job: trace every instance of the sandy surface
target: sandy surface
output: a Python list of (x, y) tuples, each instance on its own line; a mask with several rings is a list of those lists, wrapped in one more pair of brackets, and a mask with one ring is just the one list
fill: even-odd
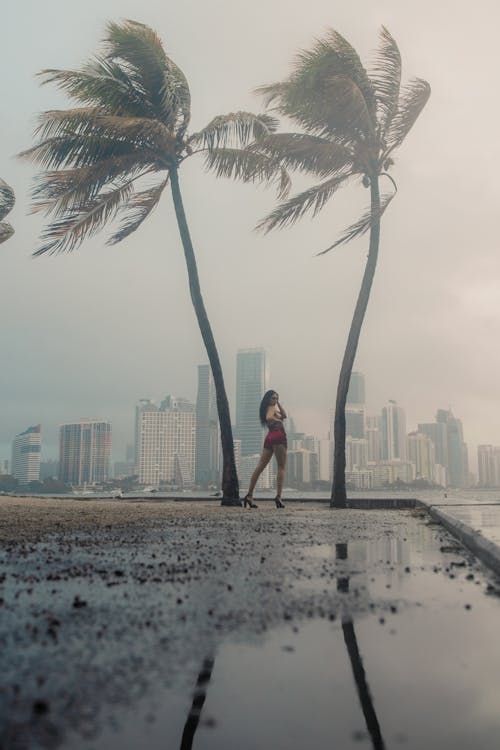
[(17, 541), (37, 541), (50, 534), (73, 530), (88, 531), (104, 529), (110, 526), (135, 528), (153, 525), (181, 517), (196, 516), (210, 508), (220, 508), (220, 501), (204, 503), (192, 503), (132, 501), (117, 501), (78, 499), (1, 496), (0, 501), (0, 542)]

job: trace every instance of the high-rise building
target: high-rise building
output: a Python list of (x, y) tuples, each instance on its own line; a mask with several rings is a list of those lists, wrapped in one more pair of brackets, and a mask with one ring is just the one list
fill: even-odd
[(60, 443), (59, 476), (60, 480), (68, 484), (79, 486), (98, 483), (107, 480), (109, 476), (109, 463), (111, 448), (111, 423), (100, 420), (83, 419), (77, 422), (60, 425)]
[(262, 398), (268, 387), (268, 368), (266, 352), (261, 348), (239, 350), (237, 354), (236, 393), (236, 438), (241, 440), (242, 456), (260, 454), (262, 449), (264, 431), (259, 419), (259, 408)]
[(355, 439), (365, 439), (365, 379), (363, 373), (352, 371), (346, 402), (345, 412), (346, 426), (346, 437), (351, 437)]
[(170, 484), (183, 488), (191, 487), (194, 481), (195, 461), (195, 405), (186, 399), (169, 395), (161, 403), (159, 407), (150, 401), (142, 400), (136, 408), (136, 434), (137, 446), (136, 451), (138, 466), (139, 483), (158, 487), (160, 483)]
[(454, 417), (451, 410), (438, 409), (436, 416), (436, 422), (446, 426), (447, 438), (447, 457), (448, 483), (453, 487), (463, 487), (468, 485), (468, 464), (467, 449), (463, 439), (463, 430), (461, 420)]
[(380, 463), (382, 456), (382, 438), (381, 417), (377, 415), (366, 417), (366, 439), (368, 444), (367, 453), (367, 459), (369, 463)]
[(346, 437), (345, 451), (346, 453), (346, 471), (351, 471), (362, 468), (367, 466), (368, 446), (367, 440), (349, 437)]
[(332, 478), (331, 471), (331, 443), (329, 439), (319, 439), (319, 479), (322, 481), (331, 482)]
[(27, 484), (32, 481), (38, 481), (40, 477), (41, 432), (40, 425), (29, 427), (29, 428), (23, 432), (17, 435), (12, 444), (12, 453), (11, 472), (14, 478), (18, 480), (19, 484)]
[(447, 430), (446, 423), (442, 422), (436, 422), (432, 423), (422, 423), (418, 424), (418, 432), (428, 435), (434, 444), (435, 452), (435, 462), (446, 468), (448, 467), (448, 453)]
[(9, 474), (9, 463), (8, 459), (3, 459), (1, 460), (0, 461), (0, 475), (5, 475)]
[(495, 488), (500, 487), (500, 447), (483, 444), (478, 446), (478, 464), (479, 486), (486, 488)]
[(388, 404), (382, 409), (381, 426), (382, 424), (382, 459), (385, 461), (396, 461), (394, 460), (406, 461), (406, 419), (404, 410), (393, 400), (389, 400)]
[(352, 371), (350, 379), (346, 402), (348, 404), (361, 405), (365, 406), (365, 377), (363, 373), (356, 371)]
[(211, 370), (209, 365), (198, 365), (198, 386), (196, 406), (196, 451), (195, 480), (196, 484), (205, 487), (217, 483), (219, 475), (218, 458), (218, 422), (215, 387)]
[(435, 449), (433, 441), (427, 434), (418, 432), (413, 432), (408, 435), (408, 460), (415, 464), (416, 472), (416, 479), (423, 479), (429, 482), (434, 482), (435, 476)]

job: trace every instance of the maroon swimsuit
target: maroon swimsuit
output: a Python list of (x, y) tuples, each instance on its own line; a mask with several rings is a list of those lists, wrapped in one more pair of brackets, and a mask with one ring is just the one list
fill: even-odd
[(269, 420), (268, 423), (269, 431), (264, 442), (264, 448), (272, 450), (273, 446), (280, 445), (287, 447), (287, 437), (282, 423), (276, 420)]

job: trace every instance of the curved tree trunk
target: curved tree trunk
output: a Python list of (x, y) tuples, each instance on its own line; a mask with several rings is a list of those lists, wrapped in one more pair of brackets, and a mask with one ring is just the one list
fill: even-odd
[(188, 274), (191, 299), (194, 307), (200, 330), (206, 349), (212, 371), (216, 392), (217, 407), (220, 427), (223, 458), (222, 485), (222, 505), (239, 505), (239, 484), (235, 464), (233, 439), (229, 407), (219, 357), (201, 293), (196, 261), (184, 210), (179, 184), (177, 169), (170, 168), (170, 181), (173, 200), (179, 229), (184, 250)]
[(376, 218), (371, 226), (368, 258), (350, 329), (342, 364), (338, 383), (334, 423), (334, 448), (333, 481), (330, 507), (345, 508), (347, 504), (345, 473), (346, 460), (345, 455), (346, 424), (345, 413), (345, 408), (351, 375), (357, 350), (360, 333), (368, 303), (378, 255), (380, 232), (380, 197), (378, 181), (378, 175), (371, 177), (371, 214)]

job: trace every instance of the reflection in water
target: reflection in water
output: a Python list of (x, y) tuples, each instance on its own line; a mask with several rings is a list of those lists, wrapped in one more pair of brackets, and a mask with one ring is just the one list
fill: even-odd
[[(380, 727), (371, 696), (362, 660), (358, 646), (352, 619), (350, 615), (345, 615), (342, 619), (342, 627), (344, 639), (350, 660), (360, 702), (367, 728), (371, 738), (374, 750), (385, 750), (385, 745), (381, 734)], [(336, 560), (348, 560), (348, 543), (336, 544)], [(339, 577), (337, 579), (337, 591), (344, 593), (349, 593), (349, 576)]]
[(374, 750), (385, 750), (385, 745), (381, 733), (380, 727), (373, 703), (366, 677), (361, 656), (359, 651), (353, 623), (350, 618), (345, 618), (342, 622), (342, 628), (345, 642), (350, 659), (354, 677), (362, 709), (365, 719), (367, 728), (371, 738)]
[(191, 750), (195, 733), (198, 726), (202, 709), (206, 699), (206, 688), (210, 680), (214, 664), (214, 659), (210, 657), (204, 660), (202, 668), (198, 676), (191, 706), (184, 728), (181, 741), (180, 750)]

